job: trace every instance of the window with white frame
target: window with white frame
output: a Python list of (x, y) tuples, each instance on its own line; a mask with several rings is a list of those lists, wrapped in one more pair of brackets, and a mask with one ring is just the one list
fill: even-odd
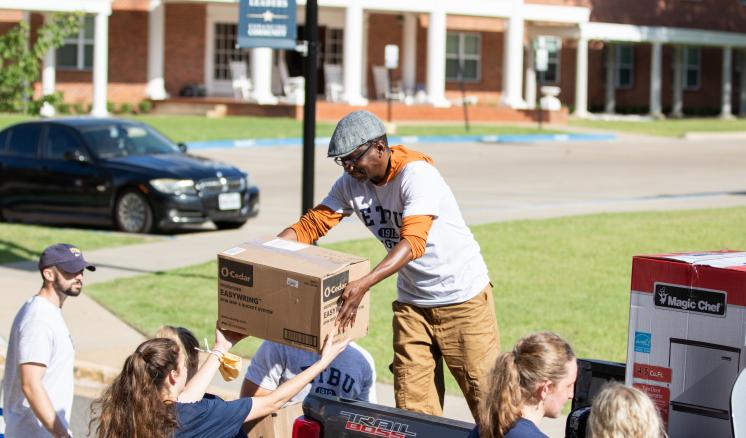
[(92, 69), (93, 63), (94, 41), (94, 20), (93, 16), (86, 16), (82, 18), (80, 30), (75, 34), (67, 38), (62, 45), (56, 51), (56, 66), (61, 69), (82, 70), (87, 70)]
[(610, 47), (615, 47), (615, 73), (614, 77), (616, 89), (631, 89), (634, 84), (634, 46), (630, 45), (617, 45)]
[(215, 23), (214, 27), (213, 78), (217, 80), (231, 80), (230, 65), (231, 61), (242, 61), (249, 63), (250, 49), (240, 49), (236, 47), (237, 41), (237, 23)]
[(343, 36), (344, 34), (343, 29), (327, 28), (325, 38), (323, 58), (325, 64), (342, 64), (343, 58)]
[(555, 84), (559, 83), (559, 73), (561, 44), (561, 39), (556, 37), (550, 37), (544, 36), (545, 46), (546, 47), (548, 56), (547, 61), (547, 70), (539, 73), (539, 80), (541, 84)]
[(701, 65), (701, 49), (698, 47), (685, 47), (683, 50), (682, 64), (683, 62), (683, 88), (686, 90), (696, 90), (700, 88)]
[(467, 82), (478, 82), (481, 78), (481, 35), (477, 33), (453, 32), (448, 32), (446, 42), (446, 80), (460, 80), (459, 70), (461, 66), (463, 70), (463, 80)]

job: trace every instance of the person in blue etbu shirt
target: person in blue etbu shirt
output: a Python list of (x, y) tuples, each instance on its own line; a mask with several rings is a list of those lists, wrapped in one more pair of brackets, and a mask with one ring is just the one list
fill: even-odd
[(498, 358), (490, 374), (488, 390), (480, 404), (478, 423), (468, 438), (549, 438), (537, 428), (543, 417), (555, 418), (559, 416), (566, 402), (572, 398), (577, 372), (576, 358), (570, 345), (555, 333), (537, 333), (521, 339), (511, 352), (502, 353)]
[(326, 342), (319, 360), (294, 378), (284, 383), (269, 395), (264, 397), (248, 397), (228, 402), (218, 398), (205, 398), (205, 391), (220, 367), (220, 358), (245, 336), (216, 328), (216, 336), (214, 348), (197, 373), (187, 382), (187, 371), (176, 341), (165, 338), (156, 338), (144, 342), (126, 359), (121, 373), (93, 406), (95, 410), (91, 424), (96, 424), (95, 436), (99, 438), (127, 438), (136, 437), (169, 438), (190, 438), (194, 437), (229, 438), (240, 436), (242, 425), (246, 422), (266, 416), (280, 409), (292, 397), (299, 392), (332, 362), (348, 344), (350, 340), (334, 343), (331, 335)]

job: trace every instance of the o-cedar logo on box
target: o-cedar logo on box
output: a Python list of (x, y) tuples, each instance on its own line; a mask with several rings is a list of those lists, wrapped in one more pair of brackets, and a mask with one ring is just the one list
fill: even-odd
[(668, 368), (637, 363), (633, 363), (633, 377), (643, 379), (657, 381), (666, 383), (670, 383), (672, 378), (672, 370)]
[(349, 279), (349, 271), (345, 271), (341, 273), (325, 279), (322, 284), (323, 302), (327, 302), (340, 296), (344, 291)]
[(239, 263), (221, 258), (219, 261), (218, 273), (219, 271), (219, 279), (221, 280), (248, 287), (253, 287), (253, 265)]

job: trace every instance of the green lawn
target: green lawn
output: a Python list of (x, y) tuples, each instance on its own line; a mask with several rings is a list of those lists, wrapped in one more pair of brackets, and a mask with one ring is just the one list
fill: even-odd
[[(746, 208), (642, 213), (606, 214), (542, 220), (528, 220), (491, 224), (472, 227), (488, 265), (495, 288), (495, 299), (503, 349), (510, 348), (522, 335), (541, 330), (556, 331), (571, 341), (579, 356), (618, 361), (625, 361), (631, 258), (635, 254), (677, 251), (746, 248), (746, 236), (741, 229)], [(183, 325), (194, 330), (200, 340), (206, 335), (211, 339), (216, 316), (216, 264), (211, 262), (199, 266), (89, 286), (87, 290), (94, 298), (146, 334), (152, 334), (160, 324)], [(392, 377), (387, 368), (392, 356), (391, 341), (390, 303), (395, 298), (395, 280), (391, 278), (374, 288), (370, 334), (359, 342), (375, 357), (380, 381), (391, 381)], [(372, 239), (328, 245), (339, 250), (367, 256), (374, 261), (380, 260), (384, 253), (380, 244)], [(252, 339), (237, 346), (238, 353), (250, 356), (261, 341)], [(449, 390), (458, 391), (453, 380), (448, 379)]]
[(8, 263), (26, 260), (37, 260), (44, 248), (55, 243), (67, 243), (76, 245), (85, 252), (96, 249), (142, 243), (156, 238), (153, 237), (132, 236), (114, 232), (29, 225), (1, 223), (0, 228), (0, 264)]
[[(142, 121), (151, 125), (176, 142), (193, 142), (197, 141), (302, 137), (302, 121), (286, 118), (230, 117), (214, 119), (198, 116), (165, 116), (153, 115), (131, 116), (124, 117)], [(462, 124), (426, 125), (418, 125), (407, 124), (398, 126), (397, 135), (487, 135), (555, 133), (560, 131), (541, 130), (528, 126), (519, 126), (479, 124), (475, 125), (467, 132)], [(33, 119), (27, 116), (0, 114), (0, 129), (19, 121)], [(317, 137), (330, 137), (336, 124), (326, 122), (317, 122)]]
[(613, 121), (591, 120), (570, 120), (568, 125), (573, 126), (592, 128), (608, 131), (615, 131), (674, 137), (681, 137), (687, 132), (716, 132), (739, 131), (746, 131), (746, 119), (723, 120), (716, 118), (688, 118), (684, 119), (672, 119), (649, 121)]

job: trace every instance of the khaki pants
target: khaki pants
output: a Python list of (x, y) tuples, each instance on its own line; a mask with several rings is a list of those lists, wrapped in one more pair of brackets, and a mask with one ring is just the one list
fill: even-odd
[(424, 308), (395, 301), (392, 305), (393, 310), (394, 362), (394, 384), (396, 404), (398, 408), (435, 415), (442, 415), (444, 390), (443, 379), (436, 375), (436, 365), (443, 359), (458, 383), (475, 418), (479, 401), (486, 392), (486, 378), (499, 353), (499, 336), (491, 287), (489, 283), (480, 293), (467, 302), (432, 308)]

